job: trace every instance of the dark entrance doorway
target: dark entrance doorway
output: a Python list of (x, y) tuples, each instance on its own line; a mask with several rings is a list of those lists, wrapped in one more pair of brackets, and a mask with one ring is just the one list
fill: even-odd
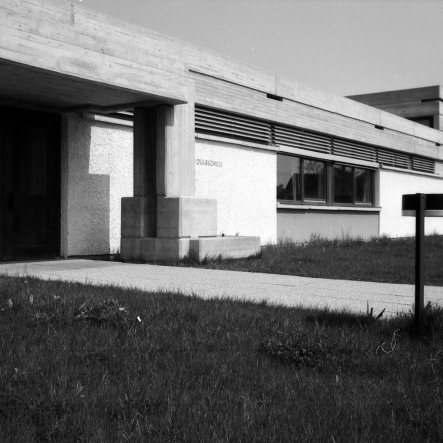
[(0, 107), (0, 260), (4, 261), (13, 260), (55, 257), (59, 255), (60, 233), (60, 117), (54, 114)]

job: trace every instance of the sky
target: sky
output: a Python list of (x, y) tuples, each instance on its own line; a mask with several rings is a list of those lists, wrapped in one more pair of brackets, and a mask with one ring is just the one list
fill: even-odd
[(316, 89), (340, 95), (347, 95), (443, 84), (443, 0), (77, 0), (78, 4), (177, 38), (187, 41), (277, 74), (295, 79)]

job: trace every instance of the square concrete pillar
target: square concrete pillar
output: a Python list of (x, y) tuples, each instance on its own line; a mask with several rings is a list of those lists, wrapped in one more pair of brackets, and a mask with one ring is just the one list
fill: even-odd
[(186, 237), (213, 236), (217, 236), (217, 201), (214, 199), (209, 199), (193, 197), (159, 197), (157, 203), (157, 236), (161, 238), (177, 238)]

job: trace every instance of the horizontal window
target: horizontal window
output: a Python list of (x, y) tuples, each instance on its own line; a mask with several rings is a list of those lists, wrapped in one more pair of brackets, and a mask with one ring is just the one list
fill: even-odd
[(278, 154), (277, 161), (277, 197), (278, 201), (293, 202), (305, 204), (354, 205), (361, 205), (372, 206), (374, 202), (374, 170), (332, 162), (314, 160), (286, 155)]

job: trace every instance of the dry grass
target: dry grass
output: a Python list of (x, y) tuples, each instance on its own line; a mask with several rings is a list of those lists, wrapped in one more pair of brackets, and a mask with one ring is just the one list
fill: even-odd
[[(263, 247), (259, 256), (246, 259), (228, 260), (220, 258), (216, 260), (208, 260), (198, 263), (188, 259), (174, 264), (180, 266), (188, 266), (241, 271), (259, 272), (323, 278), (414, 284), (415, 248), (415, 239), (390, 239), (385, 237), (377, 238), (367, 241), (359, 239), (352, 239), (328, 240), (317, 237), (310, 242), (302, 244), (296, 244), (287, 242)], [(442, 270), (443, 256), (443, 236), (432, 235), (425, 238), (425, 280), (428, 285), (443, 286), (443, 274)]]

